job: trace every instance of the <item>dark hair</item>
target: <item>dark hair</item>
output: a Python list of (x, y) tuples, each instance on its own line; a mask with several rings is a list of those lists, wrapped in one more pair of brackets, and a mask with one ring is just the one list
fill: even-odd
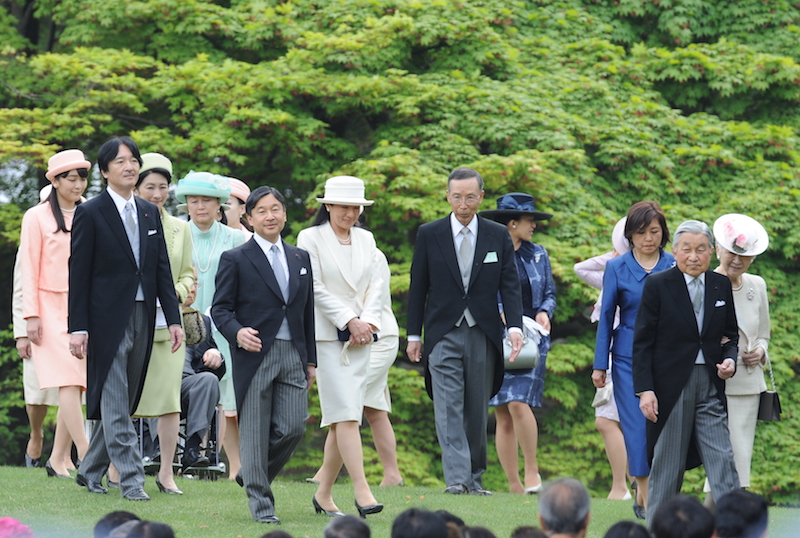
[(620, 521), (609, 528), (603, 538), (650, 538), (650, 534), (645, 527), (637, 523), (630, 521)]
[[(321, 205), (316, 214), (314, 220), (311, 225), (311, 227), (318, 226), (330, 221), (330, 214), (325, 204), (321, 204)], [(362, 212), (354, 225), (360, 227), (364, 221)], [(326, 204), (328, 205), (345, 205), (343, 204)]]
[(438, 510), (434, 512), (434, 513), (444, 520), (446, 524), (447, 523), (452, 523), (459, 527), (466, 527), (465, 522), (461, 518), (450, 512), (445, 510)]
[(539, 496), (539, 513), (543, 526), (548, 533), (577, 533), (587, 526), (591, 505), (591, 501), (588, 492), (583, 484), (574, 478), (559, 478), (546, 486)]
[(109, 535), (115, 528), (128, 521), (135, 520), (140, 520), (140, 518), (131, 512), (125, 511), (113, 511), (102, 517), (96, 524), (93, 531), (93, 538), (107, 538)]
[[(121, 145), (128, 147), (141, 166), (142, 160), (138, 146), (131, 138), (123, 136), (124, 137), (114, 137), (103, 144), (98, 151), (98, 156), (97, 163), (101, 172), (108, 172), (110, 162), (117, 156)], [(104, 177), (104, 183), (107, 184), (107, 178)]]
[(660, 248), (664, 248), (670, 238), (665, 216), (663, 211), (657, 203), (653, 201), (641, 201), (632, 205), (627, 214), (627, 219), (624, 230), (624, 237), (632, 244), (632, 237), (634, 233), (643, 233), (653, 220), (657, 220), (662, 230), (662, 236)]
[(281, 530), (275, 530), (264, 534), (259, 538), (292, 538), (292, 535), (285, 531)]
[(153, 173), (158, 173), (164, 176), (167, 180), (168, 185), (171, 182), (172, 176), (166, 169), (160, 168), (152, 168), (140, 173), (137, 182), (135, 186), (138, 189), (146, 177)]
[(371, 534), (369, 526), (360, 518), (349, 513), (348, 515), (332, 518), (323, 531), (323, 538), (370, 538)]
[(519, 526), (511, 533), (510, 538), (546, 538), (546, 534), (542, 530), (537, 527), (533, 526)]
[(714, 532), (714, 517), (696, 498), (681, 495), (671, 499), (660, 506), (654, 515), (650, 524), (652, 533), (655, 538), (711, 538)]
[(443, 518), (433, 512), (427, 510), (416, 508), (410, 508), (397, 516), (392, 524), (391, 533), (391, 538), (448, 538), (448, 528)]
[(717, 538), (758, 538), (766, 531), (768, 524), (768, 509), (766, 501), (762, 496), (742, 489), (738, 489), (725, 494), (717, 500), (715, 515)]
[[(50, 194), (48, 198), (55, 221), (56, 219), (57, 226), (56, 233), (60, 232), (69, 233), (72, 231), (67, 229), (58, 200), (58, 195), (55, 187), (53, 184)], [(84, 168), (75, 169), (81, 178), (84, 178), (88, 177), (88, 170)], [(54, 179), (65, 179), (72, 170), (70, 170), (57, 175)], [(76, 202), (76, 205), (81, 204), (80, 200)]]
[(473, 169), (466, 167), (459, 167), (452, 171), (448, 179), (448, 190), (449, 190), (451, 181), (456, 180), (461, 180), (470, 179), (474, 178), (478, 180), (479, 191), (484, 191), (484, 182), (482, 177), (480, 173)]
[(286, 207), (285, 198), (279, 190), (273, 187), (267, 186), (261, 186), (252, 191), (245, 203), (245, 210), (246, 214), (252, 216), (252, 211), (260, 199), (271, 194), (280, 202), (286, 211)]
[(131, 530), (127, 536), (127, 538), (176, 538), (173, 529), (167, 524), (159, 522), (147, 520), (142, 520), (134, 527)]
[(465, 538), (496, 538), (493, 532), (488, 529), (484, 527), (478, 526), (474, 526), (465, 528), (464, 534)]

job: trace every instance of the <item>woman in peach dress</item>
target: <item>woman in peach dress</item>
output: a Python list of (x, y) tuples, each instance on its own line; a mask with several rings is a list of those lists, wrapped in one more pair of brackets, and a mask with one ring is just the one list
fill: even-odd
[(53, 477), (70, 478), (66, 464), (70, 456), (71, 446), (68, 439), (64, 442), (66, 433), (75, 442), (79, 459), (83, 459), (89, 444), (85, 434), (81, 404), (82, 391), (86, 389), (86, 362), (73, 357), (69, 350), (69, 336), (67, 331), (68, 277), (68, 262), (70, 254), (70, 233), (74, 212), (87, 185), (88, 172), (91, 165), (81, 150), (65, 150), (50, 158), (46, 175), (53, 187), (47, 201), (28, 210), (23, 217), (20, 249), (23, 280), (23, 316), (27, 322), (27, 333), (33, 347), (32, 354), (40, 389), (57, 387), (59, 391), (59, 410), (54, 447), (46, 467), (47, 475)]

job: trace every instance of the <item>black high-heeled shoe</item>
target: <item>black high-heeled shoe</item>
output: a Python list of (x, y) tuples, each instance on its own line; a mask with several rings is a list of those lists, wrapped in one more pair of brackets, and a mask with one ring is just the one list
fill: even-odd
[(357, 509), (361, 518), (366, 520), (366, 516), (370, 514), (375, 514), (381, 512), (385, 505), (378, 503), (372, 505), (364, 506), (359, 505), (357, 501), (355, 501), (355, 506)]
[(344, 516), (345, 514), (339, 510), (331, 511), (324, 509), (317, 501), (315, 495), (312, 498), (312, 503), (314, 507), (317, 514), (323, 513), (329, 517), (333, 517)]
[(45, 465), (45, 469), (48, 477), (64, 478), (69, 479), (73, 478), (69, 475), (63, 475), (56, 472), (50, 463), (49, 459)]
[(183, 495), (183, 492), (179, 489), (171, 489), (167, 488), (161, 483), (159, 478), (156, 478), (156, 484), (160, 492), (172, 495)]

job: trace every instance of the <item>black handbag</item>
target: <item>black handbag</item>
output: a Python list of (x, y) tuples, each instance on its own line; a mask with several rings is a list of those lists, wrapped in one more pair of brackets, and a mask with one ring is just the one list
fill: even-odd
[(781, 421), (780, 415), (782, 411), (778, 393), (775, 389), (775, 383), (771, 363), (767, 356), (767, 362), (772, 388), (772, 390), (766, 390), (760, 394), (760, 401), (758, 413), (758, 420), (765, 421)]

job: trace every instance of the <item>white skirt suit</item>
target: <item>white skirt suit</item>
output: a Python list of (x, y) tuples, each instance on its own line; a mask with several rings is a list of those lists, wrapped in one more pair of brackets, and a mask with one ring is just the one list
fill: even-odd
[(371, 344), (370, 359), (370, 366), (367, 379), (366, 395), (364, 405), (377, 410), (391, 412), (391, 399), (388, 387), (388, 374), (397, 357), (399, 346), (399, 328), (392, 309), (392, 301), (390, 287), (391, 274), (386, 256), (377, 248), (375, 254), (380, 267), (380, 273), (383, 280), (383, 292), (381, 316), (381, 328), (378, 341)]
[(309, 253), (314, 277), (315, 333), (317, 344), (317, 382), (322, 413), (321, 427), (347, 421), (361, 422), (370, 363), (371, 344), (351, 348), (338, 340), (338, 330), (344, 330), (351, 319), (357, 317), (380, 330), (383, 289), (383, 281), (377, 259), (375, 242), (371, 232), (355, 227), (351, 228), (351, 244), (341, 246), (329, 223), (301, 230), (296, 245)]

